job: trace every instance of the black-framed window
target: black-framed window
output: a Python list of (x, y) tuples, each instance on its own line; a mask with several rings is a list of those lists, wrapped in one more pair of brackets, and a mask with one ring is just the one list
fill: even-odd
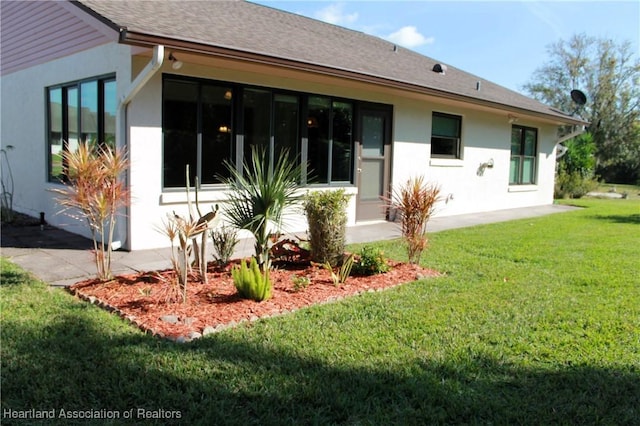
[(165, 78), (163, 88), (163, 181), (165, 187), (186, 187), (186, 167), (189, 166), (189, 179), (191, 186), (195, 185), (196, 176), (200, 184), (213, 184), (220, 183), (221, 179), (229, 176), (228, 170), (225, 166), (225, 161), (232, 161), (235, 150), (232, 136), (233, 126), (234, 89), (232, 85), (205, 82), (196, 80)]
[(104, 76), (68, 83), (47, 88), (47, 135), (48, 157), (48, 180), (54, 182), (65, 181), (68, 172), (67, 167), (63, 160), (63, 152), (74, 152), (80, 142), (93, 144), (103, 144), (115, 148), (115, 127), (117, 103), (116, 82), (114, 76)]
[(431, 157), (440, 158), (444, 158), (461, 159), (461, 133), (462, 117), (445, 113), (433, 112), (432, 117), (431, 155)]
[(264, 148), (272, 161), (286, 149), (291, 158), (303, 164), (302, 183), (315, 184), (353, 183), (354, 156), (353, 126), (355, 101), (288, 91), (170, 75), (163, 76), (163, 188), (180, 188), (186, 186), (185, 169), (189, 163), (191, 186), (197, 178), (201, 184), (219, 184), (230, 174), (224, 164), (228, 162), (239, 169), (242, 162), (250, 156), (252, 145)]
[(511, 135), (511, 154), (509, 183), (513, 185), (518, 185), (535, 184), (536, 176), (537, 136), (537, 129), (528, 127), (513, 125)]
[(320, 184), (341, 183), (351, 183), (353, 176), (353, 103), (345, 100), (333, 100), (329, 97), (321, 96), (309, 96), (307, 103), (308, 162), (311, 173), (310, 183)]

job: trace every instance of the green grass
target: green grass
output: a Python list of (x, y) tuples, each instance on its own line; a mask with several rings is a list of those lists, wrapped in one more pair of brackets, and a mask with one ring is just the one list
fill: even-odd
[[(114, 316), (34, 280), (3, 259), (2, 264), (1, 308), (2, 316), (2, 410), (89, 410), (181, 410), (181, 420), (148, 420), (160, 424), (464, 424), (638, 424), (640, 408), (640, 202), (633, 200), (570, 200), (585, 209), (543, 217), (432, 234), (423, 264), (448, 273), (446, 277), (413, 282), (382, 293), (369, 294), (232, 329), (182, 346), (143, 335)], [(397, 241), (375, 244), (391, 257), (403, 259), (405, 254)], [(59, 419), (46, 424), (66, 423)]]

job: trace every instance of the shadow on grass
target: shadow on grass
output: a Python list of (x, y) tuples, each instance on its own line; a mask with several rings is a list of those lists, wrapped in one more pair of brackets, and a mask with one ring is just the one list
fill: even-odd
[(599, 215), (595, 216), (597, 219), (604, 220), (614, 223), (625, 224), (640, 224), (640, 214), (630, 214), (628, 215)]
[(16, 268), (6, 267), (2, 267), (0, 270), (0, 285), (5, 286), (9, 286), (20, 285), (33, 278), (27, 273), (22, 271)]
[[(577, 365), (547, 370), (510, 365), (483, 354), (471, 354), (463, 359), (441, 362), (419, 358), (403, 363), (401, 372), (382, 366), (368, 369), (337, 366), (323, 359), (310, 359), (262, 340), (251, 331), (237, 330), (208, 337), (192, 344), (179, 345), (104, 324), (87, 314), (96, 308), (75, 304), (49, 325), (38, 328), (36, 324), (28, 327), (18, 321), (4, 321), (2, 329), (2, 410), (115, 410), (121, 413), (131, 409), (164, 410), (181, 410), (181, 419), (144, 420), (150, 424), (296, 424), (587, 424), (634, 424), (640, 416), (640, 379), (638, 372)], [(131, 422), (120, 418), (112, 424), (144, 423), (135, 410)], [(5, 417), (2, 424), (26, 424)], [(57, 419), (46, 424), (72, 424), (67, 420)], [(105, 424), (102, 419), (93, 423)]]

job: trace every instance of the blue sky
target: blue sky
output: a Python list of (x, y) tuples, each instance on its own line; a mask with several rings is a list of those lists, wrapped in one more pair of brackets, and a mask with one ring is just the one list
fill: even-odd
[(380, 37), (514, 90), (521, 91), (523, 85), (531, 80), (534, 70), (548, 61), (547, 46), (562, 39), (567, 40), (574, 34), (585, 33), (590, 36), (610, 38), (617, 42), (630, 41), (636, 58), (640, 57), (640, 1), (432, 1), (286, 1), (250, 0), (257, 3), (318, 19)]

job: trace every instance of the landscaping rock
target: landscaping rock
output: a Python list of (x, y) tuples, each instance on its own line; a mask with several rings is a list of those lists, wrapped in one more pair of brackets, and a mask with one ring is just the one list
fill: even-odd
[(206, 326), (203, 330), (202, 334), (203, 336), (207, 336), (207, 335), (215, 333), (217, 331), (215, 327), (210, 326)]
[(172, 324), (177, 324), (179, 321), (179, 319), (177, 315), (164, 315), (159, 318), (164, 322), (166, 322)]
[(184, 324), (189, 325), (194, 324), (192, 323), (198, 319), (192, 317), (188, 317), (183, 320), (183, 322)]

